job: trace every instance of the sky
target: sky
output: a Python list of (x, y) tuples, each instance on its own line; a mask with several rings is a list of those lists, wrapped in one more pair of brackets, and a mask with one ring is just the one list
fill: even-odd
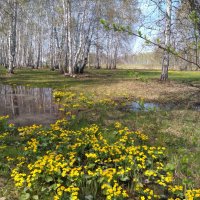
[[(158, 36), (158, 34), (160, 31), (158, 26), (156, 26), (155, 21), (157, 21), (160, 17), (161, 19), (161, 14), (153, 3), (149, 0), (140, 0), (139, 3), (140, 3), (141, 13), (141, 19), (137, 26), (136, 31), (139, 30), (141, 31), (143, 35), (145, 35), (150, 39), (152, 40)], [(150, 52), (154, 49), (153, 48), (152, 46), (148, 46), (146, 45), (144, 40), (140, 38), (135, 38), (132, 50), (134, 54), (145, 52)], [(151, 30), (154, 29), (156, 30)]]

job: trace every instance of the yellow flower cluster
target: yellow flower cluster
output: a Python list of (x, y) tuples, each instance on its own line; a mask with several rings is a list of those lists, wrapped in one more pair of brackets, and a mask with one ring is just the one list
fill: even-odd
[(31, 126), (19, 127), (18, 129), (19, 135), (23, 137), (23, 136), (32, 135), (34, 132), (35, 134), (37, 130), (38, 131), (43, 127), (40, 125), (35, 125), (35, 124)]
[(13, 170), (12, 171), (11, 178), (12, 176), (15, 182), (15, 186), (18, 187), (22, 187), (25, 181), (26, 174), (24, 173), (19, 173), (17, 169), (17, 168)]
[(94, 153), (87, 153), (84, 155), (88, 158), (91, 158), (96, 159), (97, 157), (98, 156)]
[(192, 190), (187, 190), (186, 193), (186, 199), (189, 200), (200, 199), (200, 189), (194, 189)]
[(70, 200), (78, 200), (78, 194), (79, 188), (73, 185), (72, 185), (68, 187), (66, 187), (60, 184), (57, 184), (57, 195), (54, 196), (54, 200), (59, 200), (60, 198), (63, 194), (63, 192), (69, 193), (70, 195)]
[(9, 133), (7, 132), (3, 132), (5, 133), (1, 133), (0, 138), (0, 140), (4, 139), (7, 135), (8, 136)]
[(86, 95), (82, 93), (78, 93), (74, 91), (67, 91), (55, 90), (53, 93), (53, 95), (56, 100), (56, 101), (60, 106), (59, 110), (62, 111), (68, 115), (72, 115), (72, 111), (74, 113), (78, 112), (78, 110), (84, 110), (84, 109), (93, 107), (96, 105), (111, 105), (116, 106), (117, 104), (117, 103), (110, 99), (109, 96), (103, 99), (96, 98), (96, 96), (92, 93)]
[(37, 151), (37, 147), (39, 143), (35, 138), (31, 138), (31, 140), (27, 142), (27, 145), (24, 149), (25, 151), (29, 150), (33, 150), (31, 151), (35, 152)]
[(122, 127), (122, 124), (119, 122), (115, 122), (115, 128), (119, 129), (120, 128)]
[(102, 185), (101, 188), (105, 193), (106, 195), (106, 200), (110, 200), (115, 199), (119, 197), (120, 199), (120, 197), (125, 199), (126, 198), (128, 197), (127, 191), (126, 190), (122, 190), (124, 189), (115, 181), (114, 180), (114, 184), (112, 187), (111, 185), (107, 183)]
[(173, 185), (174, 180), (173, 173), (165, 168), (165, 148), (146, 145), (147, 136), (140, 132), (135, 132), (126, 127), (123, 127), (119, 122), (115, 123), (111, 129), (103, 129), (95, 124), (76, 130), (69, 130), (70, 123), (65, 119), (57, 121), (48, 128), (45, 129), (40, 126), (23, 127), (18, 129), (21, 139), (26, 145), (24, 149), (25, 156), (19, 157), (15, 159), (8, 157), (8, 160), (14, 163), (18, 163), (12, 171), (11, 175), (15, 183), (16, 187), (24, 189), (32, 194), (37, 194), (39, 188), (43, 188), (40, 192), (41, 198), (48, 190), (49, 199), (57, 200), (66, 199), (76, 200), (91, 196), (94, 199), (119, 200), (134, 199), (161, 199), (165, 190), (168, 196), (164, 198), (171, 199), (177, 199), (195, 200), (200, 197), (200, 190), (184, 190), (183, 186)]
[(0, 116), (0, 121), (5, 120), (9, 118), (9, 115), (5, 115), (7, 116)]
[(69, 124), (67, 120), (65, 119), (59, 119), (61, 120), (57, 120), (55, 124), (51, 124), (51, 126), (52, 130), (56, 131), (57, 130), (58, 131), (64, 128)]
[(183, 186), (181, 185), (175, 185), (173, 186), (169, 186), (169, 191), (173, 192), (174, 193), (178, 191), (183, 191)]
[(55, 90), (53, 93), (53, 97), (58, 98), (63, 98), (64, 97), (70, 99), (71, 100), (77, 95), (73, 92), (69, 91), (65, 91)]
[[(65, 120), (58, 120), (56, 123), (51, 125), (51, 129), (45, 134), (42, 130), (37, 130), (41, 128), (36, 126), (29, 128), (20, 129), (20, 133), (28, 137), (32, 134), (32, 136), (37, 138), (30, 138), (24, 150), (31, 150), (36, 154), (41, 154), (37, 147), (41, 143), (41, 149), (43, 144), (40, 142), (40, 136), (44, 136), (48, 137), (52, 144), (56, 143), (54, 151), (49, 151), (42, 155), (34, 162), (27, 165), (27, 169), (26, 178), (22, 177), (21, 173), (19, 173), (14, 169), (13, 177), (17, 186), (27, 185), (28, 188), (32, 188), (36, 182), (40, 180), (44, 175), (52, 178), (43, 181), (48, 185), (51, 182), (57, 182), (58, 178), (62, 180), (68, 180), (69, 184), (56, 187), (57, 194), (54, 197), (54, 199), (60, 199), (64, 193), (70, 192), (69, 187), (75, 182), (77, 186), (81, 179), (83, 181), (86, 177), (92, 180), (99, 181), (102, 189), (102, 195), (106, 195), (106, 199), (120, 198), (124, 199), (129, 196), (127, 192), (120, 184), (120, 180), (125, 181), (130, 180), (139, 173), (142, 173), (148, 177), (152, 175), (151, 171), (148, 167), (149, 159), (153, 164), (154, 160), (153, 155), (156, 155), (156, 162), (164, 154), (164, 149), (158, 147), (138, 146), (133, 144), (140, 134), (131, 131), (126, 127), (123, 128), (121, 124), (116, 124), (113, 126), (118, 128), (116, 136), (111, 142), (106, 138), (107, 136), (100, 132), (98, 126), (94, 124), (77, 131), (67, 130), (66, 127), (69, 123)], [(164, 175), (159, 176), (159, 171), (156, 167), (154, 170), (158, 180), (162, 181), (162, 176), (169, 177)], [(70, 194), (71, 198), (75, 199), (78, 198), (78, 189), (75, 194), (73, 190)], [(61, 153), (57, 153), (62, 149), (65, 154)], [(147, 189), (149, 188), (143, 188), (142, 186), (141, 190)], [(150, 192), (148, 196), (155, 193)], [(21, 177), (21, 182), (19, 182), (19, 177)], [(160, 164), (161, 171), (163, 169)]]

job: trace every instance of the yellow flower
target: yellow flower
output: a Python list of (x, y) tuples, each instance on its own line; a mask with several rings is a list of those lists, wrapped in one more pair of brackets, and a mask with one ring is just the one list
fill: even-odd
[(114, 127), (118, 129), (122, 127), (122, 124), (120, 122), (116, 122), (114, 126), (116, 126)]

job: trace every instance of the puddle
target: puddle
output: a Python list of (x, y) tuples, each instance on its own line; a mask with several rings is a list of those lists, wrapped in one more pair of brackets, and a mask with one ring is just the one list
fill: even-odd
[(133, 111), (143, 111), (158, 110), (159, 108), (159, 104), (153, 103), (146, 103), (148, 102), (141, 104), (137, 102), (132, 102), (130, 106), (130, 109)]
[(194, 103), (194, 108), (195, 110), (200, 112), (200, 103), (196, 103), (195, 105)]
[(14, 124), (18, 126), (30, 125), (35, 123), (40, 124), (47, 125), (47, 124), (55, 122), (59, 115), (59, 105), (55, 104), (52, 96), (52, 88), (31, 88), (23, 86), (0, 85), (0, 115), (9, 115), (10, 117), (9, 122)]
[(133, 102), (127, 106), (132, 111), (138, 112), (145, 111), (145, 112), (152, 111), (156, 111), (163, 110), (168, 111), (173, 110), (184, 109), (188, 109), (198, 111), (200, 111), (200, 103), (197, 103), (189, 106), (181, 104), (170, 103), (162, 104), (158, 103), (142, 102), (143, 103), (137, 102)]

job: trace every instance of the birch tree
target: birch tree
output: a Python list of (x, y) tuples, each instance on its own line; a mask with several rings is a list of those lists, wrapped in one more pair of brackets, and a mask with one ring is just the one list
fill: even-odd
[[(118, 33), (109, 33), (100, 26), (100, 19), (104, 16), (108, 18), (110, 12), (110, 21), (118, 20), (119, 22), (128, 21), (128, 18), (133, 19), (132, 16), (136, 16), (132, 4), (137, 1), (125, 0), (121, 1), (117, 0), (108, 1), (104, 0), (84, 0), (80, 1), (72, 0), (50, 0), (46, 1), (32, 0), (4, 0), (0, 2), (0, 10), (2, 11), (0, 17), (2, 23), (0, 25), (0, 62), (5, 66), (9, 65), (9, 73), (13, 72), (14, 67), (29, 67), (37, 69), (45, 65), (49, 66), (53, 71), (58, 67), (61, 72), (71, 76), (76, 73), (83, 73), (85, 67), (88, 61), (89, 54), (94, 54), (96, 58), (96, 64), (99, 68), (102, 62), (101, 58), (105, 57), (110, 68), (115, 68), (117, 59), (122, 43), (126, 43)], [(129, 5), (133, 11), (130, 13)], [(129, 20), (130, 24), (135, 22)]]
[(168, 74), (169, 64), (170, 60), (169, 55), (170, 44), (171, 34), (171, 18), (172, 4), (172, 0), (166, 0), (166, 16), (165, 33), (165, 46), (166, 50), (165, 48), (164, 52), (162, 66), (161, 80), (165, 80), (168, 79)]
[(9, 39), (9, 64), (8, 71), (11, 75), (13, 72), (15, 63), (16, 53), (16, 36), (17, 20), (17, 13), (18, 5), (17, 0), (12, 0), (14, 1), (7, 2), (9, 3), (11, 8), (10, 18), (10, 22)]

